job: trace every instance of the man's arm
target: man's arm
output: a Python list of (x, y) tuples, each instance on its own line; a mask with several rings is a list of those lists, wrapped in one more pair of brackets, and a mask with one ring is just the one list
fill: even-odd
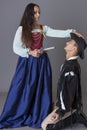
[(74, 71), (68, 71), (70, 72), (66, 72), (64, 75), (64, 78), (62, 79), (61, 84), (62, 88), (59, 94), (61, 95), (59, 95), (59, 99), (61, 106), (60, 104), (59, 109), (57, 109), (56, 113), (57, 113), (61, 116), (63, 116), (66, 112), (70, 111), (71, 107), (72, 109), (72, 104), (73, 104), (76, 92), (78, 85), (78, 78)]

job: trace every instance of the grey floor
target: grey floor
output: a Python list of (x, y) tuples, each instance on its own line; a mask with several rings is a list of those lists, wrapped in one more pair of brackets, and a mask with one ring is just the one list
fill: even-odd
[[(6, 99), (7, 93), (0, 93), (0, 113), (1, 113)], [(80, 124), (76, 124), (71, 128), (73, 129), (69, 128), (63, 129), (64, 130), (87, 130), (87, 127), (83, 126), (85, 125)], [(35, 129), (28, 127), (22, 127), (20, 128), (13, 128), (13, 130), (43, 130), (41, 129)], [(10, 129), (3, 129), (6, 130), (12, 130), (12, 128)]]

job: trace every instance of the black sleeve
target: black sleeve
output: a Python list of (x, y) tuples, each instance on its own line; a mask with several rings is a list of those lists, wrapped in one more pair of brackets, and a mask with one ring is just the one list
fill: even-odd
[(74, 71), (68, 71), (70, 72), (65, 72), (62, 80), (61, 81), (60, 86), (61, 84), (62, 88), (60, 92), (60, 96), (61, 94), (60, 98), (60, 102), (61, 106), (60, 107), (56, 112), (60, 114), (64, 114), (67, 110), (68, 112), (72, 106), (75, 96), (78, 85), (78, 77), (75, 73)]

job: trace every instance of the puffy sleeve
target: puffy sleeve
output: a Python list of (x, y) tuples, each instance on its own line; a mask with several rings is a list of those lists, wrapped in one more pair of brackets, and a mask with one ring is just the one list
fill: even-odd
[(29, 52), (29, 48), (26, 48), (23, 42), (22, 41), (21, 37), (22, 33), (22, 26), (19, 26), (16, 32), (13, 43), (13, 49), (14, 53), (15, 53), (20, 56), (23, 57), (27, 57), (28, 58), (29, 57), (29, 53), (27, 52)]
[(70, 37), (70, 33), (73, 32), (77, 31), (73, 29), (61, 30), (56, 30), (49, 27), (45, 25), (43, 28), (44, 30), (45, 35), (50, 37), (54, 37), (58, 38), (56, 37), (61, 38), (66, 38)]

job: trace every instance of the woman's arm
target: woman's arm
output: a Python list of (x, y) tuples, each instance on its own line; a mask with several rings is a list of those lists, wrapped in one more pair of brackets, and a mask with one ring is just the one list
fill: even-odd
[(63, 38), (67, 38), (70, 37), (70, 33), (73, 32), (77, 31), (73, 29), (61, 30), (56, 30), (51, 28), (47, 26), (43, 26), (43, 29), (46, 36), (53, 37)]
[(20, 56), (23, 57), (27, 57), (28, 59), (29, 55), (29, 51), (30, 49), (25, 47), (24, 43), (23, 43), (21, 38), (22, 32), (22, 26), (19, 26), (16, 32), (13, 43), (13, 49), (14, 53), (15, 53)]

